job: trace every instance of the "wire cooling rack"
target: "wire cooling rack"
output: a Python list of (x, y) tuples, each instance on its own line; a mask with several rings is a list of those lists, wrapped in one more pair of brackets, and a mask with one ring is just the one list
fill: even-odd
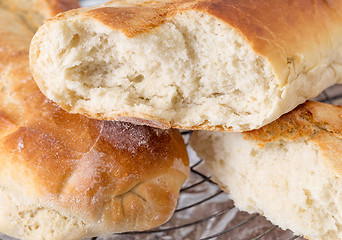
[[(189, 240), (197, 239), (206, 240), (213, 239), (224, 240), (228, 239), (241, 240), (256, 240), (260, 239), (265, 240), (302, 240), (301, 236), (295, 236), (290, 230), (284, 231), (267, 221), (264, 217), (258, 214), (250, 214), (238, 210), (234, 205), (228, 194), (224, 193), (211, 179), (204, 167), (203, 161), (197, 157), (193, 150), (188, 145), (188, 150), (190, 158), (191, 172), (190, 179), (186, 182), (181, 191), (177, 208), (172, 218), (167, 223), (160, 227), (155, 229), (143, 232), (134, 232), (118, 234), (114, 234), (110, 236), (96, 237), (87, 240), (157, 240), (161, 239), (166, 240), (180, 239)], [(342, 85), (336, 85), (327, 89), (313, 100), (339, 105), (342, 105)], [(80, 0), (82, 6), (93, 6), (105, 2), (105, 0)], [(184, 131), (182, 134), (187, 145), (192, 131)], [(0, 240), (9, 240), (13, 239), (0, 234)]]

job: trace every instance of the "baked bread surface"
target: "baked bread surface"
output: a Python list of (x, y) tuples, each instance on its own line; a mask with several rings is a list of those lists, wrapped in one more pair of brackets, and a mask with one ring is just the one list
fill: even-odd
[(282, 228), (292, 230), (295, 234), (304, 236), (310, 239), (342, 239), (342, 199), (341, 195), (342, 183), (342, 166), (341, 162), (342, 144), (341, 128), (342, 124), (342, 107), (308, 101), (277, 120), (257, 130), (243, 133), (223, 133), (197, 132), (192, 136), (191, 145), (205, 162), (213, 177), (223, 189), (229, 192), (237, 207), (251, 213), (261, 213), (268, 219)]
[(50, 18), (61, 12), (80, 7), (78, 0), (13, 0), (0, 0), (0, 7), (16, 13), (20, 17), (25, 20), (24, 22), (27, 27), (34, 32), (35, 32), (37, 28), (41, 25), (44, 19)]
[[(0, 167), (0, 232), (23, 239), (77, 239), (116, 232), (145, 230), (161, 225), (170, 218), (175, 208), (180, 188), (188, 176), (189, 170), (186, 148), (180, 133), (176, 130), (163, 130), (126, 123), (93, 120), (80, 115), (67, 113), (43, 95), (34, 81), (29, 68), (28, 52), (30, 41), (34, 33), (24, 21), (21, 14), (6, 7), (0, 7)], [(48, 15), (44, 8), (38, 9), (42, 17)], [(68, 7), (68, 2), (61, 1), (58, 6)], [(22, 1), (10, 1), (14, 5), (20, 5)], [(59, 10), (51, 8), (51, 12)]]
[(98, 7), (78, 9), (61, 14), (50, 20), (41, 28), (33, 39), (30, 52), (31, 66), (35, 79), (44, 94), (68, 111), (83, 114), (100, 119), (122, 120), (165, 128), (174, 127), (185, 129), (193, 129), (231, 131), (245, 131), (258, 128), (276, 119), (305, 101), (317, 95), (327, 87), (341, 81), (342, 43), (342, 1), (306, 0), (291, 1), (237, 0), (183, 1), (114, 1)]

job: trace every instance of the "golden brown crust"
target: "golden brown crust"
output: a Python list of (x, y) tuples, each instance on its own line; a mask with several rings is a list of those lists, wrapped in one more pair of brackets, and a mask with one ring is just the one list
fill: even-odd
[(265, 146), (268, 143), (272, 143), (282, 141), (288, 142), (297, 141), (310, 141), (317, 145), (322, 151), (329, 161), (327, 164), (329, 164), (331, 168), (335, 170), (338, 175), (342, 177), (342, 161), (339, 160), (342, 153), (342, 107), (318, 102), (308, 101), (307, 102), (299, 106), (294, 110), (284, 115), (275, 121), (259, 129), (243, 133), (245, 138), (253, 140), (261, 147)]
[(148, 7), (137, 7), (134, 6), (130, 7), (110, 8), (111, 7), (98, 8), (85, 12), (84, 15), (86, 17), (91, 17), (95, 19), (99, 20), (105, 24), (113, 27), (118, 30), (124, 30), (125, 34), (129, 37), (133, 37), (136, 35), (143, 33), (152, 29), (158, 26), (166, 21), (166, 15), (169, 9), (159, 9)]
[[(41, 203), (40, 207), (51, 208), (68, 216), (77, 217), (94, 226), (98, 223), (106, 232), (117, 231), (142, 230), (157, 226), (168, 220), (175, 208), (179, 191), (189, 172), (186, 148), (180, 133), (176, 130), (163, 130), (142, 126), (136, 126), (128, 123), (93, 120), (81, 115), (67, 113), (45, 97), (34, 82), (29, 69), (28, 53), (30, 34), (24, 35), (10, 28), (22, 26), (23, 22), (15, 21), (12, 25), (0, 26), (0, 43), (9, 46), (1, 50), (0, 63), (0, 185), (9, 191), (24, 193), (28, 199), (35, 199)], [(4, 12), (16, 19), (13, 13), (0, 9)], [(6, 16), (0, 13), (0, 18)], [(23, 37), (29, 38), (22, 41)]]
[(318, 102), (308, 101), (307, 102), (299, 106), (294, 110), (284, 115), (275, 121), (259, 129), (250, 131), (244, 133), (246, 137), (251, 138), (261, 143), (274, 142), (274, 141), (285, 140), (306, 139), (310, 138), (315, 134), (323, 130), (338, 136), (342, 135), (342, 107), (322, 103)]

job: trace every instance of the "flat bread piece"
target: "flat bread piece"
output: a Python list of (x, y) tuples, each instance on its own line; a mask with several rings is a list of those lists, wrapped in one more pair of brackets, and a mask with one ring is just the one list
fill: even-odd
[(228, 192), (238, 208), (253, 213), (259, 213), (284, 229), (290, 229), (297, 235), (301, 235), (311, 239), (334, 240), (342, 238), (342, 107), (309, 101), (261, 129), (243, 133), (195, 132), (191, 139), (191, 145), (201, 158), (203, 158), (213, 178), (222, 188)]
[[(180, 133), (176, 130), (162, 130), (144, 126), (138, 126), (128, 123), (93, 120), (77, 114), (70, 114), (61, 109), (41, 93), (30, 72), (28, 54), (30, 41), (34, 33), (23, 19), (22, 14), (5, 7), (0, 9), (0, 225), (0, 232), (22, 239), (34, 240), (41, 239), (78, 239), (117, 232), (143, 230), (159, 226), (168, 220), (174, 212), (180, 188), (189, 174), (189, 166), (186, 148)], [(10, 1), (18, 4), (22, 1)], [(42, 10), (41, 16), (47, 13)]]
[(79, 9), (64, 13), (46, 22), (33, 39), (30, 52), (31, 66), (35, 80), (43, 93), (67, 111), (84, 114), (96, 119), (121, 120), (165, 128), (174, 127), (184, 129), (232, 131), (244, 131), (258, 128), (274, 120), (342, 79), (342, 0), (301, 0), (291, 1), (269, 0), (186, 0), (164, 1), (131, 1), (114, 1), (98, 7)]

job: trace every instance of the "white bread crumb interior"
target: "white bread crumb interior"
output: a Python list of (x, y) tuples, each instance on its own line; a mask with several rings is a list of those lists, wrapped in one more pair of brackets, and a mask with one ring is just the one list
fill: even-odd
[[(261, 149), (238, 134), (210, 133), (210, 137), (204, 133), (197, 133), (198, 141), (203, 141), (197, 148), (200, 156), (206, 158), (206, 164), (215, 177), (229, 192), (237, 207), (250, 213), (261, 213), (274, 223), (285, 229), (290, 229), (297, 234), (309, 236), (313, 239), (342, 239), (342, 217), (342, 181), (324, 164), (325, 160), (320, 151), (313, 144), (302, 142), (287, 143), (283, 142), (272, 143)], [(212, 148), (213, 152), (200, 152), (201, 147), (207, 149)]]

